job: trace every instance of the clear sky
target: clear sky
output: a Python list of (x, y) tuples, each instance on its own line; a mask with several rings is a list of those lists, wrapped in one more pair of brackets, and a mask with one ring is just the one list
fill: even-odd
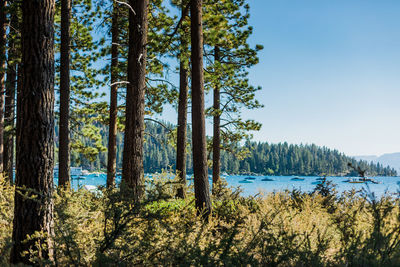
[(313, 143), (337, 149), (349, 155), (379, 155), (385, 153), (400, 152), (400, 0), (251, 0), (250, 0), (251, 12), (250, 24), (255, 28), (251, 40), (252, 44), (258, 43), (264, 45), (264, 49), (260, 54), (260, 63), (249, 71), (252, 83), (264, 87), (257, 96), (266, 107), (262, 110), (245, 112), (245, 117), (256, 119), (263, 124), (262, 130), (254, 135), (256, 141), (300, 143)]

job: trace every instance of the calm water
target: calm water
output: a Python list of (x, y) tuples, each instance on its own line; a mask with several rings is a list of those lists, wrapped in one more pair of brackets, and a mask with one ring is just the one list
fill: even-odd
[[(240, 183), (246, 176), (230, 176), (226, 178), (229, 185), (236, 187), (239, 186), (245, 191), (242, 192), (246, 195), (252, 195), (260, 192), (263, 193), (288, 190), (298, 189), (305, 192), (311, 192), (316, 186), (318, 182), (317, 177), (303, 177), (304, 181), (296, 181), (290, 180), (295, 176), (257, 176), (253, 183), (248, 183), (244, 184)], [(375, 180), (380, 182), (380, 184), (364, 183), (357, 183), (359, 184), (343, 182), (349, 179), (346, 177), (328, 177), (327, 180), (332, 181), (336, 186), (336, 190), (340, 193), (354, 189), (358, 190), (367, 189), (369, 188), (370, 192), (374, 192), (376, 196), (382, 196), (386, 191), (390, 193), (397, 193), (400, 188), (397, 182), (400, 182), (400, 177), (374, 177)], [(262, 179), (267, 177), (272, 179), (275, 181), (261, 181)]]
[[(243, 191), (243, 195), (254, 195), (261, 192), (262, 193), (298, 189), (305, 192), (310, 192), (315, 188), (318, 177), (303, 177), (304, 181), (295, 181), (291, 180), (294, 176), (241, 176), (235, 175), (226, 177), (229, 186), (236, 187), (240, 187)], [(382, 196), (386, 191), (390, 193), (397, 193), (400, 189), (398, 182), (400, 183), (400, 177), (374, 177), (375, 180), (380, 182), (380, 184), (363, 183), (359, 184), (355, 184), (343, 182), (349, 178), (346, 177), (328, 177), (328, 179), (338, 186), (336, 188), (339, 193), (353, 189), (360, 190), (369, 188), (370, 192), (374, 192), (376, 196)], [(72, 186), (75, 190), (80, 186), (88, 186), (88, 188), (93, 188), (96, 186), (104, 186), (106, 183), (106, 174), (96, 175), (92, 174), (83, 177), (86, 179), (80, 180), (73, 179)], [(252, 177), (251, 183), (240, 183), (247, 177)], [(269, 178), (274, 180), (272, 181), (262, 181), (263, 178)], [(55, 184), (58, 183), (57, 178), (55, 178)], [(117, 178), (117, 182), (119, 182), (121, 178)], [(190, 183), (193, 181), (187, 181)]]

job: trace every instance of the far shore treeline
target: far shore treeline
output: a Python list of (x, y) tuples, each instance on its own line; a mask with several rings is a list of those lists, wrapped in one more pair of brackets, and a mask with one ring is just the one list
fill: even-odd
[[(292, 175), (315, 176), (331, 175), (334, 176), (358, 176), (357, 172), (347, 166), (349, 162), (354, 166), (358, 166), (363, 170), (367, 170), (367, 175), (372, 176), (397, 176), (397, 171), (389, 166), (384, 166), (379, 163), (373, 163), (361, 160), (358, 161), (335, 150), (330, 149), (326, 147), (320, 147), (313, 144), (309, 145), (295, 145), (286, 143), (272, 144), (265, 142), (259, 142), (247, 141), (237, 147), (243, 152), (239, 156), (233, 154), (228, 151), (222, 151), (221, 156), (221, 172), (230, 175), (238, 174), (271, 175)], [(166, 122), (159, 123), (147, 122), (145, 128), (144, 161), (144, 173), (160, 173), (164, 170), (174, 170), (176, 166), (176, 147), (174, 143), (174, 125)], [(89, 160), (83, 153), (72, 153), (72, 166), (79, 166), (92, 171), (97, 171), (106, 168), (107, 156), (105, 152), (101, 152)], [(116, 160), (118, 169), (122, 168), (122, 154), (123, 146), (122, 144), (123, 136), (120, 132), (117, 136), (118, 143)], [(193, 174), (192, 162), (193, 162), (192, 156), (189, 152), (187, 155), (187, 174)], [(106, 127), (102, 127), (101, 131), (102, 135), (102, 142), (105, 146), (107, 142), (108, 131)], [(191, 140), (190, 129), (188, 129), (189, 145)], [(56, 128), (56, 140), (58, 136), (58, 128)], [(89, 142), (84, 144), (89, 147)], [(208, 172), (211, 173), (211, 167)]]

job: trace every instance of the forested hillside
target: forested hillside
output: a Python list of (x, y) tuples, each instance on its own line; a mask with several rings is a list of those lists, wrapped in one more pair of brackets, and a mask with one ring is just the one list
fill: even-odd
[[(286, 143), (272, 144), (265, 142), (253, 142), (247, 141), (241, 149), (247, 151), (247, 155), (244, 159), (240, 159), (231, 153), (222, 150), (221, 157), (221, 171), (230, 174), (248, 174), (252, 173), (256, 174), (277, 175), (319, 175), (323, 174), (334, 175), (348, 175), (355, 176), (358, 174), (348, 168), (349, 161), (354, 165), (367, 170), (368, 175), (375, 176), (379, 175), (384, 176), (392, 176), (397, 175), (396, 171), (392, 168), (378, 163), (374, 164), (366, 161), (358, 161), (339, 152), (325, 147), (319, 147), (315, 145), (294, 145)], [(173, 145), (174, 135), (174, 125), (166, 123), (160, 124), (147, 122), (145, 130), (144, 157), (144, 169), (146, 173), (151, 173), (160, 172), (164, 169), (175, 169), (176, 150)], [(107, 152), (101, 152), (90, 161), (84, 154), (72, 153), (72, 166), (81, 166), (87, 169), (94, 170), (105, 169), (107, 160)], [(119, 170), (122, 166), (123, 135), (120, 132), (117, 136), (117, 167)], [(187, 173), (193, 173), (192, 160), (192, 153), (187, 153)], [(102, 143), (107, 145), (107, 127), (101, 130), (103, 138)], [(191, 140), (191, 133), (189, 129), (189, 140), (188, 147)], [(89, 142), (84, 144), (89, 147)], [(209, 152), (209, 159), (211, 156)]]
[(244, 146), (249, 149), (250, 153), (249, 157), (240, 162), (235, 161), (234, 157), (230, 156), (225, 162), (228, 167), (227, 171), (230, 171), (228, 162), (233, 162), (234, 168), (233, 170), (248, 171), (256, 173), (260, 173), (280, 175), (319, 175), (323, 174), (332, 175), (346, 175), (357, 176), (357, 173), (348, 168), (348, 163), (351, 163), (355, 166), (359, 166), (362, 170), (367, 170), (368, 175), (377, 176), (393, 176), (397, 175), (396, 171), (392, 168), (383, 166), (380, 164), (375, 164), (364, 161), (358, 161), (339, 152), (325, 147), (319, 147), (315, 145), (290, 145), (286, 143), (272, 144), (265, 143), (247, 142)]

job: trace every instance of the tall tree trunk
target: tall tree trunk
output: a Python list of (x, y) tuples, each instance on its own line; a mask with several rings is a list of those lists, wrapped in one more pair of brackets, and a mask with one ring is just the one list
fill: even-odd
[(14, 121), (15, 111), (15, 102), (17, 75), (17, 63), (19, 56), (16, 45), (16, 38), (15, 29), (19, 29), (18, 22), (17, 9), (16, 7), (10, 15), (10, 30), (8, 47), (8, 56), (7, 77), (5, 93), (5, 111), (4, 118), (5, 116), (4, 147), (4, 170), (8, 179), (12, 184), (13, 174), (13, 168), (14, 146), (14, 129), (15, 125)]
[(6, 8), (7, 2), (6, 0), (2, 0), (0, 4), (0, 173), (4, 172), (3, 171), (3, 143), (4, 121), (3, 111), (4, 109), (4, 102), (5, 82), (5, 78), (6, 56), (6, 44), (7, 40), (6, 31), (7, 27), (6, 14)]
[[(39, 252), (38, 256), (53, 261), (53, 248), (51, 240), (53, 233), (53, 204), (52, 200), (53, 184), (54, 129), (54, 0), (42, 0), (40, 1), (22, 1), (22, 85), (18, 96), (16, 165), (16, 186), (13, 231), (13, 243), (10, 260), (14, 264), (20, 263), (29, 264), (29, 255), (20, 254), (29, 249)], [(43, 235), (25, 242), (27, 235), (31, 235), (40, 231)], [(36, 250), (35, 243), (42, 245), (41, 250)], [(35, 194), (35, 199), (31, 198)]]
[[(213, 123), (213, 171), (213, 188), (219, 184), (220, 180), (220, 125), (220, 115), (219, 111), (220, 107), (220, 90), (217, 84), (214, 89), (214, 101), (213, 106), (214, 110)], [(214, 57), (216, 63), (220, 60), (219, 47), (215, 45), (214, 52)]]
[(123, 162), (122, 179), (123, 185), (127, 186), (132, 192), (136, 201), (140, 200), (144, 192), (143, 151), (144, 125), (144, 116), (145, 94), (146, 83), (145, 78), (146, 74), (147, 40), (148, 18), (148, 0), (130, 0), (129, 2), (136, 14), (129, 10), (129, 42), (128, 65), (128, 82), (126, 100), (126, 120), (124, 140)]
[(66, 188), (70, 188), (70, 156), (69, 145), (70, 141), (69, 128), (69, 113), (70, 91), (70, 24), (71, 4), (71, 0), (61, 0), (61, 36), (60, 59), (60, 110), (59, 133), (59, 176), (58, 185)]
[(117, 106), (117, 95), (118, 87), (117, 83), (118, 79), (118, 60), (119, 52), (118, 54), (119, 32), (119, 26), (118, 22), (119, 18), (119, 12), (117, 8), (118, 7), (116, 2), (113, 2), (112, 29), (111, 61), (111, 79), (110, 102), (110, 110), (109, 133), (108, 153), (107, 176), (107, 188), (114, 187), (115, 182), (116, 168), (116, 156), (117, 148), (116, 144), (117, 130), (117, 115), (118, 111)]
[[(177, 196), (181, 198), (185, 198), (186, 176), (186, 150), (187, 128), (187, 122), (188, 80), (188, 71), (185, 57), (183, 55), (187, 49), (187, 43), (185, 39), (185, 36), (181, 36), (180, 40), (181, 44), (180, 72), (179, 96), (178, 109), (178, 117), (177, 140), (176, 169), (177, 175), (179, 176), (179, 180), (181, 184), (177, 191)], [(185, 12), (185, 8), (182, 4), (182, 17), (186, 16)]]
[(211, 211), (211, 204), (208, 177), (208, 170), (206, 154), (205, 116), (204, 107), (204, 85), (203, 62), (203, 43), (202, 20), (202, 0), (191, 0), (191, 4), (190, 8), (191, 12), (191, 41), (192, 51), (191, 55), (192, 67), (192, 132), (193, 154), (194, 185), (195, 189), (195, 201), (198, 212), (203, 214), (204, 217), (208, 217)]

